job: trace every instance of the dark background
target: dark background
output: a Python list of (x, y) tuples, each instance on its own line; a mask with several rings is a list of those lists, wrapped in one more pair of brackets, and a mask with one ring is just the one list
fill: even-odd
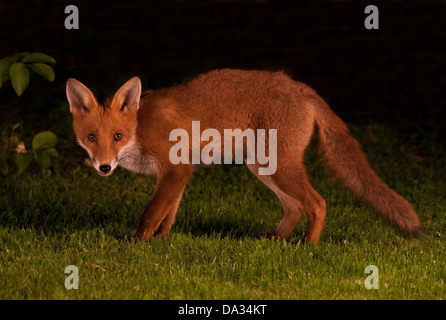
[[(103, 2), (82, 1), (14, 1), (0, 4), (0, 58), (21, 51), (48, 53), (56, 59), (56, 80), (52, 83), (37, 77), (33, 78), (23, 97), (16, 97), (9, 83), (0, 89), (0, 115), (2, 123), (19, 116), (26, 122), (30, 117), (47, 112), (55, 106), (54, 101), (65, 101), (64, 85), (68, 77), (74, 77), (88, 86), (101, 97), (112, 94), (128, 78), (138, 74), (143, 81), (143, 89), (156, 88), (178, 84), (197, 74), (217, 68), (230, 68), (283, 70), (297, 80), (305, 82), (317, 90), (320, 94), (343, 119), (351, 123), (389, 122), (396, 125), (403, 124), (414, 130), (429, 129), (438, 137), (444, 137), (446, 75), (445, 51), (446, 47), (446, 1), (387, 1), (383, 2), (341, 1), (114, 1)], [(80, 30), (66, 30), (64, 7), (70, 4), (77, 4), (80, 14)], [(380, 30), (365, 30), (365, 6), (374, 3), (379, 8)]]

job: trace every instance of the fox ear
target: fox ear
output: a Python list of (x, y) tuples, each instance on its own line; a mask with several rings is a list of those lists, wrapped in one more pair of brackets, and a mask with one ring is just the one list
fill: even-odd
[(111, 104), (111, 108), (117, 110), (121, 111), (134, 110), (134, 111), (138, 110), (141, 93), (141, 82), (139, 77), (134, 77), (129, 80), (123, 85), (121, 87), (116, 93), (113, 99)]
[(85, 114), (91, 111), (91, 109), (97, 107), (97, 102), (92, 92), (84, 85), (80, 82), (75, 79), (71, 78), (67, 80), (66, 90), (67, 98), (69, 102), (70, 108), (71, 113), (77, 112), (79, 111)]

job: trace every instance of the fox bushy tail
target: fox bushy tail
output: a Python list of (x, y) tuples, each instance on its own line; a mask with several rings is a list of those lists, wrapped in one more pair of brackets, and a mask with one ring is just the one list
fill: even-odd
[(344, 122), (338, 117), (335, 114), (321, 98), (315, 96), (315, 121), (318, 128), (319, 136), (319, 152), (323, 160), (326, 169), (345, 187), (350, 190), (358, 197), (371, 206), (378, 213), (388, 220), (391, 224), (395, 226), (405, 235), (423, 235), (422, 227), (418, 217), (409, 202), (395, 192), (380, 179), (370, 166), (359, 144), (351, 134)]

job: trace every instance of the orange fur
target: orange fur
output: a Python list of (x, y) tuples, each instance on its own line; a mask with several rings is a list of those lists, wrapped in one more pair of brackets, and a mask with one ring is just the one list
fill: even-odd
[[(169, 159), (169, 151), (175, 142), (169, 141), (169, 135), (172, 130), (179, 128), (185, 129), (191, 137), (191, 121), (200, 121), (201, 129), (214, 128), (223, 135), (224, 129), (277, 129), (277, 171), (269, 176), (258, 175), (259, 163), (249, 164), (248, 168), (280, 198), (284, 209), (284, 217), (271, 235), (276, 238), (285, 238), (292, 232), (303, 213), (307, 219), (306, 239), (314, 244), (320, 237), (326, 213), (326, 202), (311, 186), (303, 163), (304, 153), (316, 126), (319, 132), (320, 153), (327, 167), (342, 184), (373, 207), (377, 211), (406, 234), (421, 234), (421, 223), (409, 203), (383, 183), (370, 167), (363, 152), (344, 124), (330, 109), (314, 90), (304, 84), (292, 80), (284, 74), (261, 71), (245, 71), (224, 69), (203, 74), (187, 83), (171, 88), (144, 92), (141, 97), (139, 78), (132, 78), (116, 93), (109, 107), (100, 106), (90, 91), (76, 80), (70, 79), (67, 84), (67, 94), (74, 121), (74, 130), (81, 144), (99, 164), (115, 162), (135, 172), (158, 175), (157, 185), (148, 207), (142, 216), (135, 238), (146, 240), (154, 235), (160, 237), (168, 235), (173, 222), (185, 187), (195, 168), (190, 164), (172, 164)], [(86, 138), (89, 132), (95, 132), (97, 139), (94, 143)], [(114, 141), (112, 136), (118, 132), (122, 133), (122, 140)], [(207, 143), (201, 142), (201, 148)]]

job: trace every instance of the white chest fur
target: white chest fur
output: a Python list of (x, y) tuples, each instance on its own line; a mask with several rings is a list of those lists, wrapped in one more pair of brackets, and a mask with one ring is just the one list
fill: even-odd
[(118, 165), (128, 170), (138, 173), (148, 175), (157, 175), (158, 167), (156, 161), (153, 157), (147, 156), (142, 155), (141, 150), (139, 146), (133, 138), (121, 149), (117, 157), (118, 161)]

